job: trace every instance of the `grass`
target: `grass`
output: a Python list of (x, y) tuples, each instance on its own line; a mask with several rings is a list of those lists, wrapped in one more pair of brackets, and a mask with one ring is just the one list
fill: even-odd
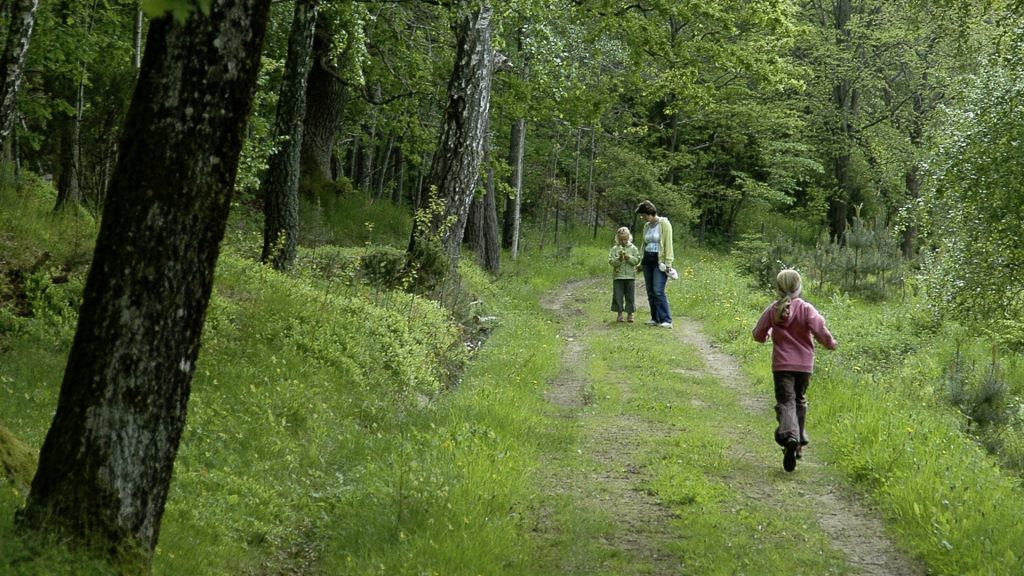
[[(258, 226), (235, 220), (220, 260), (183, 437), (153, 565), (153, 574), (336, 573), (359, 574), (494, 573), (531, 563), (520, 518), (507, 512), (531, 496), (528, 480), (540, 444), (560, 443), (564, 430), (537, 429), (542, 387), (557, 366), (559, 344), (534, 299), (517, 299), (540, 287), (557, 285), (576, 270), (538, 261), (536, 269), (507, 265), (506, 277), (525, 281), (506, 291), (473, 267), (467, 268), (465, 282), (477, 292), (479, 314), (499, 314), (500, 328), (468, 367), (460, 330), (446, 310), (425, 299), (352, 282), (336, 283), (311, 275), (283, 276), (254, 264)], [(73, 325), (54, 314), (10, 315), (0, 351), (0, 421), (29, 446), (39, 446), (52, 417)], [(81, 551), (68, 551), (53, 543), (20, 540), (11, 521), (24, 496), (7, 483), (0, 483), (0, 572), (15, 574), (108, 574), (117, 570)], [(516, 376), (509, 378), (508, 361), (517, 363)], [(535, 346), (546, 334), (551, 346)]]
[[(561, 449), (548, 455), (557, 463), (558, 476), (580, 484), (576, 497), (555, 510), (553, 523), (566, 533), (552, 541), (544, 574), (635, 574), (658, 573), (650, 558), (604, 544), (624, 518), (609, 517), (603, 510), (605, 484), (588, 480), (608, 470), (609, 463), (592, 454), (602, 448), (593, 441), (610, 431), (637, 445), (629, 468), (644, 476), (644, 489), (672, 512), (670, 536), (663, 546), (676, 557), (678, 573), (709, 574), (846, 574), (842, 559), (815, 523), (812, 504), (792, 494), (796, 486), (775, 474), (765, 481), (765, 467), (778, 468), (777, 448), (765, 439), (774, 425), (768, 405), (763, 413), (750, 414), (738, 405), (737, 392), (710, 378), (697, 351), (660, 331), (640, 326), (612, 325), (605, 330), (596, 328), (612, 317), (607, 310), (608, 287), (601, 283), (575, 295), (574, 302), (586, 302), (585, 315), (579, 322), (588, 352), (584, 368), (592, 390), (593, 402), (578, 417), (578, 445), (567, 452)], [(738, 486), (782, 484), (778, 498), (788, 504), (781, 510), (778, 502), (759, 500)], [(670, 286), (670, 298), (678, 300), (679, 294)], [(752, 453), (753, 457), (736, 458), (736, 454)]]
[[(836, 353), (821, 352), (810, 394), (815, 425), (821, 426), (837, 466), (866, 493), (886, 515), (904, 546), (926, 562), (932, 574), (1016, 574), (1024, 572), (1024, 557), (1019, 552), (1024, 530), (1017, 520), (1024, 511), (1024, 498), (1019, 479), (1000, 469), (991, 458), (963, 432), (963, 421), (942, 398), (942, 368), (949, 357), (949, 341), (955, 338), (956, 326), (933, 327), (913, 303), (870, 306), (809, 291), (806, 296), (825, 316), (841, 347)], [(717, 257), (703, 254), (691, 259), (686, 274), (691, 297), (681, 301), (686, 314), (702, 319), (706, 328), (753, 374), (767, 369), (767, 351), (750, 341), (749, 330), (761, 309), (770, 301), (770, 295), (757, 295)]]
[[(650, 574), (653, 563), (601, 541), (623, 521), (602, 507), (607, 488), (586, 481), (603, 466), (587, 448), (597, 433), (624, 418), (649, 422), (659, 433), (642, 435), (635, 465), (647, 475), (643, 489), (673, 510), (671, 551), (686, 573), (769, 573), (842, 574), (849, 570), (814, 522), (813, 505), (782, 472), (766, 473), (761, 461), (777, 469), (778, 452), (770, 442), (745, 443), (773, 427), (771, 412), (747, 413), (734, 392), (693, 371), (700, 365), (695, 351), (638, 326), (629, 334), (591, 329), (610, 317), (604, 283), (578, 291), (571, 300), (588, 354), (581, 368), (591, 403), (577, 418), (544, 402), (544, 390), (559, 375), (566, 342), (537, 297), (571, 279), (606, 276), (605, 246), (524, 253), (517, 262), (505, 261), (497, 282), (470, 265), (462, 266), (475, 315), (497, 317), (485, 345), (467, 364), (461, 329), (446, 310), (427, 300), (354, 282), (301, 274), (285, 277), (258, 266), (259, 226), (239, 208), (220, 262), (184, 435), (153, 567), (153, 574)], [(933, 574), (1014, 574), (1023, 572), (1020, 484), (963, 433), (964, 419), (942, 402), (942, 374), (958, 335), (910, 305), (870, 306), (810, 292), (807, 297), (823, 311), (842, 348), (822, 356), (811, 389), (816, 457), (839, 470), (882, 510), (902, 545), (926, 561)], [(3, 191), (0, 236), (4, 270), (29, 270), (46, 251), (56, 266), (39, 268), (23, 303), (33, 314), (26, 316), (7, 298), (0, 309), (0, 422), (28, 447), (39, 447), (51, 420), (74, 320), (73, 307), (81, 278), (54, 284), (53, 272), (80, 259), (96, 229), (86, 215), (50, 217), (44, 185), (17, 192)], [(752, 292), (724, 258), (690, 249), (680, 256), (683, 279), (669, 286), (675, 315), (697, 317), (751, 379), (764, 381), (769, 350), (750, 341), (749, 330), (769, 296)], [(24, 494), (0, 480), (0, 573), (106, 575), (115, 569), (84, 553), (18, 538), (12, 520)], [(380, 220), (375, 224), (323, 221), (322, 238), (344, 238), (355, 244), (401, 242), (403, 223), (388, 208), (361, 211)], [(771, 482), (785, 510), (771, 499), (750, 496), (758, 482)], [(552, 483), (565, 479), (585, 483), (578, 489), (552, 490)], [(1007, 361), (1007, 379), (1019, 382), (1020, 363)], [(16, 288), (5, 275), (4, 295)], [(961, 348), (980, 358), (985, 349)]]

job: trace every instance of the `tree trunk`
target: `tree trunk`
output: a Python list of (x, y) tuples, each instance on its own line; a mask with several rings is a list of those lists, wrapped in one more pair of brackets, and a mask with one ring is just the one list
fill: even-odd
[(594, 196), (594, 171), (596, 151), (596, 130), (592, 125), (590, 131), (591, 135), (589, 151), (588, 166), (587, 199), (587, 203), (586, 220), (592, 220), (596, 222), (596, 200)]
[(391, 191), (391, 202), (396, 205), (400, 205), (402, 201), (402, 195), (406, 180), (407, 164), (402, 148), (399, 144), (394, 151), (394, 162), (395, 184)]
[(80, 160), (79, 146), (80, 123), (78, 114), (68, 115), (57, 111), (57, 121), (59, 133), (59, 146), (60, 170), (57, 180), (57, 197), (54, 210), (58, 211), (81, 204), (81, 189), (79, 183)]
[(0, 149), (2, 149), (14, 126), (16, 113), (15, 103), (23, 72), (39, 0), (14, 0), (11, 7), (11, 12), (3, 54), (0, 63)]
[(310, 70), (306, 96), (306, 111), (300, 160), (300, 179), (305, 186), (315, 186), (321, 182), (332, 181), (332, 153), (337, 135), (340, 131), (347, 93), (344, 85), (339, 79), (339, 72), (336, 63), (339, 57), (335, 54), (334, 41), (336, 34), (329, 18), (319, 18), (316, 23), (313, 44), (312, 66)]
[[(926, 113), (924, 97), (920, 93), (916, 93), (913, 100), (913, 115), (909, 132), (909, 140), (915, 150), (922, 150), (924, 146), (924, 125)], [(920, 199), (921, 189), (923, 178), (922, 174), (923, 170), (922, 161), (916, 160), (907, 168), (905, 175), (905, 185), (908, 199), (910, 203), (915, 203)], [(908, 259), (913, 258), (916, 251), (916, 242), (918, 230), (916, 224), (911, 220), (902, 231), (900, 241), (902, 255)]]
[(141, 8), (136, 10), (133, 43), (133, 67), (137, 72), (141, 66), (142, 56), (142, 42), (144, 26), (144, 14)]
[(299, 161), (303, 138), (306, 98), (306, 82), (308, 77), (314, 27), (317, 19), (317, 0), (296, 0), (289, 40), (286, 65), (275, 120), (275, 132), (282, 141), (276, 152), (269, 158), (267, 175), (262, 183), (265, 223), (261, 261), (272, 265), (276, 270), (287, 271), (293, 266), (296, 257), (299, 231), (298, 199)]
[(574, 173), (572, 177), (572, 202), (571, 211), (573, 218), (571, 221), (580, 218), (579, 197), (579, 191), (580, 169), (582, 145), (582, 127), (576, 130), (576, 138), (574, 154)]
[(508, 183), (514, 194), (512, 197), (506, 197), (504, 211), (502, 244), (505, 248), (510, 250), (512, 259), (516, 259), (519, 248), (519, 237), (524, 159), (525, 149), (526, 122), (525, 118), (519, 118), (512, 124), (509, 153), (509, 163), (511, 170)]
[(478, 260), (482, 265), (483, 259), (482, 255), (484, 242), (483, 236), (484, 234), (483, 199), (474, 195), (467, 216), (464, 234), (464, 240), (470, 249), (478, 255)]
[[(833, 102), (836, 107), (840, 121), (837, 131), (838, 148), (833, 154), (832, 162), (837, 191), (829, 200), (828, 210), (829, 230), (832, 237), (838, 240), (842, 238), (847, 226), (849, 206), (856, 202), (852, 179), (850, 174), (852, 141), (850, 137), (853, 130), (853, 120), (857, 107), (857, 91), (850, 78), (837, 78), (833, 87)], [(852, 16), (852, 0), (835, 0), (834, 9), (834, 25), (837, 32), (836, 37), (841, 49), (849, 49), (850, 37), (849, 22)]]
[(491, 23), (492, 9), (485, 0), (464, 0), (457, 3), (457, 9), (463, 12), (457, 25), (457, 45), (454, 70), (448, 88), (448, 98), (441, 138), (431, 166), (431, 174), (425, 194), (436, 194), (445, 204), (443, 213), (433, 215), (428, 230), (422, 230), (420, 225), (414, 224), (410, 242), (410, 251), (427, 235), (440, 233), (441, 244), (453, 269), (457, 267), (467, 215), (478, 179), (489, 115), (492, 71)]
[(368, 197), (371, 197), (372, 179), (372, 175), (374, 168), (374, 151), (376, 136), (376, 121), (368, 125), (364, 125), (363, 133), (358, 141), (358, 167), (356, 184), (358, 189)]
[(38, 470), (18, 522), (23, 529), (44, 532), (55, 531), (73, 540), (99, 546), (114, 554), (139, 553), (147, 563), (155, 547), (182, 430), (220, 243), (224, 233), (247, 119), (250, 112), (271, 0), (213, 0), (205, 16), (196, 9), (182, 22), (169, 15), (152, 21), (139, 79), (124, 125), (119, 159), (111, 184), (53, 422), (42, 447)]
[(482, 264), (484, 269), (495, 275), (500, 273), (500, 242), (498, 230), (495, 177), (493, 163), (487, 162), (486, 192), (482, 202)]
[(393, 132), (388, 138), (384, 153), (380, 160), (379, 178), (377, 180), (377, 190), (375, 195), (378, 200), (383, 198), (387, 182), (393, 177), (393, 160), (392, 155), (394, 148), (396, 138)]

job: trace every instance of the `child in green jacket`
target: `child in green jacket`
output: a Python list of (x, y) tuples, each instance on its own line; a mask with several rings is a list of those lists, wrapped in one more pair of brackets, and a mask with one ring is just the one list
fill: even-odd
[(627, 314), (627, 322), (634, 322), (633, 315), (635, 311), (635, 269), (641, 260), (638, 248), (632, 242), (632, 236), (628, 227), (620, 227), (616, 234), (616, 242), (610, 250), (608, 259), (613, 271), (613, 296), (610, 311), (617, 312), (617, 322), (623, 322), (623, 312)]

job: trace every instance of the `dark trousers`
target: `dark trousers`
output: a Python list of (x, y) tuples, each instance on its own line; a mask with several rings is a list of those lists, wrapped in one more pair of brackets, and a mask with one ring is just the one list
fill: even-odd
[(625, 312), (631, 314), (635, 312), (635, 279), (613, 279), (613, 296), (611, 306), (611, 311), (620, 313)]
[(799, 441), (801, 445), (806, 445), (808, 441), (805, 431), (805, 421), (807, 405), (806, 392), (809, 386), (811, 373), (784, 371), (773, 371), (776, 404), (775, 409), (778, 423), (778, 427), (775, 432), (775, 439), (778, 444), (785, 446), (788, 441), (793, 440)]
[(670, 309), (665, 290), (668, 277), (666, 273), (661, 271), (658, 266), (658, 253), (654, 253), (645, 251), (641, 263), (652, 320), (658, 323), (672, 322)]

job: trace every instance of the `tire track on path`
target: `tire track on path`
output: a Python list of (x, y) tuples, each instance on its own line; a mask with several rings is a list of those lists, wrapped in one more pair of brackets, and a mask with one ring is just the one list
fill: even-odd
[[(584, 484), (600, 485), (600, 494), (580, 494), (580, 501), (590, 501), (605, 511), (615, 521), (603, 544), (618, 550), (637, 565), (637, 573), (664, 575), (682, 574), (679, 559), (671, 553), (673, 511), (644, 488), (650, 477), (639, 463), (640, 438), (675, 434), (672, 426), (623, 414), (596, 428), (583, 423), (582, 449), (600, 466)], [(794, 500), (811, 501), (817, 523), (854, 572), (870, 576), (924, 576), (928, 570), (899, 551), (887, 535), (879, 515), (858, 499), (824, 466), (810, 457), (803, 460), (796, 474), (801, 476), (790, 491), (780, 494), (775, 482), (755, 481), (738, 477), (725, 480), (734, 490), (753, 501), (767, 502), (782, 509)], [(604, 278), (595, 278), (571, 282), (542, 297), (541, 305), (555, 314), (565, 346), (560, 373), (550, 385), (546, 399), (563, 410), (567, 417), (579, 418), (589, 400), (590, 388), (586, 378), (586, 345), (579, 337), (580, 329), (598, 335), (609, 330), (605, 324), (578, 325), (583, 311), (571, 301)], [(740, 408), (753, 414), (771, 412), (773, 403), (770, 391), (757, 388), (743, 374), (737, 361), (720, 350), (703, 332), (700, 322), (686, 318), (676, 318), (672, 334), (684, 345), (697, 350), (704, 363), (703, 369), (693, 376), (708, 376), (735, 394)], [(767, 440), (745, 430), (724, 430), (737, 449), (734, 456), (752, 467), (769, 468), (755, 448)], [(647, 304), (642, 281), (637, 288), (638, 322), (644, 321)], [(619, 392), (627, 399), (632, 396), (630, 379), (621, 379)], [(551, 479), (562, 485), (551, 489), (559, 491), (575, 485), (571, 478)], [(637, 330), (654, 329), (638, 324)]]
[[(570, 478), (553, 478), (552, 491), (576, 490), (577, 500), (601, 510), (612, 523), (612, 527), (601, 539), (601, 545), (616, 550), (628, 560), (633, 573), (655, 576), (670, 576), (678, 574), (679, 559), (669, 552), (674, 535), (670, 524), (675, 517), (671, 509), (664, 505), (644, 487), (649, 478), (643, 466), (638, 464), (641, 438), (669, 435), (673, 432), (662, 424), (623, 414), (609, 420), (604, 418), (600, 426), (593, 426), (582, 420), (583, 436), (580, 448), (584, 454), (599, 464), (584, 482), (575, 482)], [(590, 401), (590, 389), (586, 377), (586, 346), (579, 338), (576, 320), (583, 316), (583, 311), (568, 304), (575, 295), (602, 280), (588, 279), (569, 283), (542, 298), (541, 305), (554, 313), (559, 322), (560, 336), (566, 340), (561, 370), (550, 386), (547, 395), (548, 401), (564, 409), (567, 417), (577, 418)], [(631, 395), (629, 381), (622, 381), (619, 388), (625, 398)], [(604, 326), (586, 325), (586, 331), (607, 331)], [(583, 493), (584, 487), (597, 485), (599, 490)], [(560, 573), (572, 573), (572, 567), (562, 565)]]
[[(824, 466), (812, 458), (805, 458), (798, 467), (803, 477), (793, 497), (813, 500), (819, 527), (827, 534), (834, 547), (842, 552), (849, 564), (866, 576), (924, 576), (928, 571), (898, 550), (893, 542), (886, 534), (884, 525), (877, 513), (865, 505), (832, 476)], [(774, 404), (773, 395), (753, 390), (753, 385), (743, 374), (737, 361), (723, 352), (703, 333), (701, 324), (694, 319), (682, 318), (674, 321), (676, 335), (683, 343), (696, 349), (703, 359), (707, 373), (714, 376), (718, 383), (737, 392), (739, 405), (750, 412), (771, 411)], [(772, 489), (761, 484), (751, 485), (735, 485), (736, 489), (762, 500), (777, 501), (779, 506), (786, 505)], [(754, 441), (770, 441), (767, 431), (764, 440), (758, 438)], [(751, 457), (749, 451), (739, 457)], [(740, 443), (751, 441), (740, 439)]]

